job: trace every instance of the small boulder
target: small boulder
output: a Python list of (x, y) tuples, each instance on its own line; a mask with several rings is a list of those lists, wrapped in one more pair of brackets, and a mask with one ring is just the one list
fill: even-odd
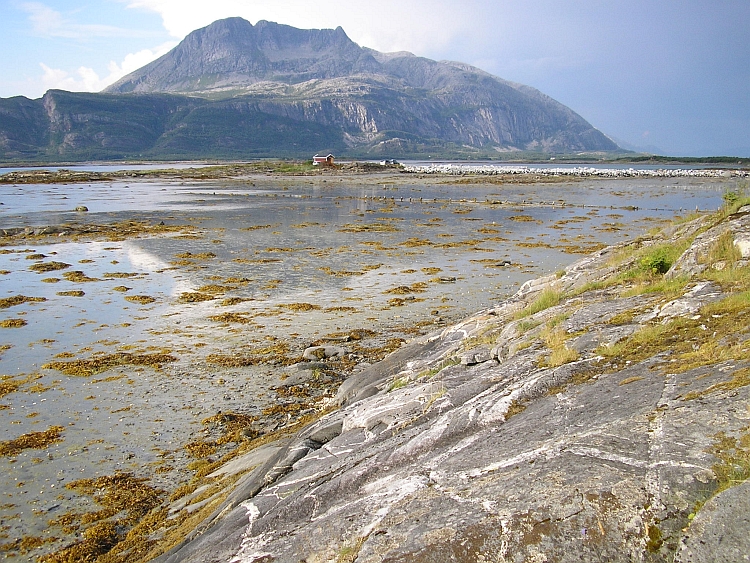
[(339, 357), (344, 355), (345, 351), (343, 348), (335, 346), (315, 346), (309, 347), (303, 352), (303, 359), (311, 361), (320, 360), (333, 357)]
[(493, 359), (493, 356), (490, 349), (484, 347), (480, 347), (468, 351), (461, 355), (461, 364), (467, 366), (483, 363)]

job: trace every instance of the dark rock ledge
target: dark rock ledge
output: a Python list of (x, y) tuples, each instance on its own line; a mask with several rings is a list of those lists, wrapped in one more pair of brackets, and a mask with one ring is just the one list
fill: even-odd
[[(619, 561), (743, 561), (750, 552), (750, 488), (745, 480), (750, 474), (750, 346), (748, 342), (748, 214), (738, 213), (723, 219), (705, 217), (667, 230), (665, 236), (601, 251), (569, 266), (563, 274), (527, 282), (513, 298), (447, 329), (416, 340), (346, 381), (337, 393), (338, 408), (288, 440), (252, 453), (255, 469), (240, 479), (223, 505), (179, 546), (156, 560), (160, 562), (268, 562)], [(603, 283), (619, 273), (639, 268), (647, 251), (682, 236), (697, 241), (673, 265), (666, 279), (686, 275), (675, 291), (626, 292), (633, 282)], [(728, 237), (736, 250), (730, 261), (709, 256), (712, 244)], [(520, 312), (544, 294), (558, 296), (546, 309), (522, 317)], [(550, 334), (559, 336), (570, 355), (560, 362), (550, 356), (557, 346)], [(744, 293), (745, 305), (720, 308), (731, 292)], [(715, 274), (729, 268), (736, 275), (723, 278)]]

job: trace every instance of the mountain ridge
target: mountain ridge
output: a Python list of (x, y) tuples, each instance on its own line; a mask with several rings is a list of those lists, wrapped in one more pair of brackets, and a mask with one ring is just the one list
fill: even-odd
[(228, 18), (194, 31), (171, 51), (95, 95), (51, 90), (40, 100), (0, 99), (0, 159), (47, 158), (236, 158), (266, 156), (304, 156), (322, 150), (360, 157), (442, 155), (457, 158), (485, 158), (502, 153), (525, 151), (544, 154), (619, 151), (618, 145), (569, 108), (531, 87), (507, 81), (470, 65), (454, 61), (435, 61), (406, 52), (384, 53), (355, 44), (342, 29), (305, 30), (262, 20), (254, 25), (241, 18)]

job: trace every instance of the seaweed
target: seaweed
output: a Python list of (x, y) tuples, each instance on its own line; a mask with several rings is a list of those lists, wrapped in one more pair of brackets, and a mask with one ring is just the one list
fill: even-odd
[(47, 300), (46, 298), (42, 297), (30, 297), (22, 295), (16, 295), (14, 296), (0, 299), (0, 309), (5, 309), (14, 306), (29, 302), (43, 302)]
[(156, 298), (146, 295), (131, 295), (124, 298), (126, 301), (138, 303), (143, 305), (152, 303), (156, 301)]
[(118, 352), (113, 354), (103, 355), (87, 360), (82, 359), (69, 361), (54, 361), (44, 364), (42, 369), (54, 369), (67, 375), (87, 377), (110, 369), (117, 366), (127, 365), (148, 366), (159, 368), (165, 363), (176, 362), (177, 358), (169, 354), (164, 353), (144, 354), (133, 354), (125, 352)]
[(57, 292), (57, 295), (61, 296), (76, 297), (83, 297), (85, 294), (85, 292), (81, 290), (68, 290), (70, 291), (65, 291)]
[(39, 273), (43, 273), (65, 269), (70, 267), (72, 265), (61, 262), (53, 261), (51, 262), (45, 262), (34, 264), (29, 266), (29, 270)]
[(6, 441), (0, 441), (0, 456), (10, 457), (17, 454), (26, 449), (44, 449), (50, 445), (62, 441), (61, 433), (65, 430), (63, 426), (52, 426), (45, 431), (28, 433), (14, 439)]

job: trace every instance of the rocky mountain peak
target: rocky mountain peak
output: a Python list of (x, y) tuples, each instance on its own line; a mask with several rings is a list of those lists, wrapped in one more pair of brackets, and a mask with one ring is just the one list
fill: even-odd
[(357, 72), (377, 70), (378, 62), (348, 37), (342, 28), (305, 30), (263, 20), (254, 25), (238, 16), (217, 21), (191, 33), (177, 46), (168, 53), (105, 89), (107, 93), (183, 92), (190, 93), (245, 87), (263, 81), (270, 81), (294, 84), (314, 78), (325, 79), (347, 76)]

